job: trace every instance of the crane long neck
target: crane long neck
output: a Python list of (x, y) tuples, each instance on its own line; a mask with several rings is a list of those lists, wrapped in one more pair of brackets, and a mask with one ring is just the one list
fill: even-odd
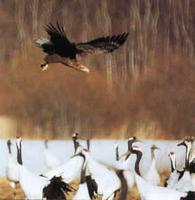
[(119, 150), (117, 146), (116, 148), (116, 161), (120, 160), (119, 159)]
[(129, 158), (132, 152), (132, 146), (135, 141), (136, 140), (132, 140), (128, 141), (128, 153), (125, 158), (126, 161), (128, 158), (128, 156)]
[(86, 141), (88, 150), (90, 150), (90, 139), (86, 139), (88, 140)]
[(21, 143), (20, 141), (19, 145), (20, 146), (16, 145), (17, 149), (17, 162), (21, 165), (23, 165), (22, 156), (22, 150)]
[(172, 159), (174, 158), (170, 157), (171, 167), (171, 172), (175, 172), (174, 171), (176, 167), (176, 161)]
[(139, 165), (140, 167), (140, 163), (142, 156), (142, 152), (138, 152), (136, 153), (137, 157), (135, 164), (135, 171), (140, 177), (141, 175), (140, 170)]
[(72, 139), (73, 141), (74, 149), (74, 153), (76, 153), (76, 151), (80, 144), (79, 145), (78, 138), (74, 138)]
[(80, 153), (79, 156), (81, 156), (83, 159), (83, 161), (81, 169), (80, 184), (84, 183), (85, 181), (86, 183), (86, 169), (87, 165), (86, 156), (82, 153)]
[(9, 155), (10, 154), (12, 154), (11, 149), (11, 144), (7, 144), (8, 148)]
[(81, 177), (80, 184), (81, 184), (86, 182), (86, 178), (87, 174), (86, 173), (87, 168), (87, 164), (85, 161), (81, 170)]
[(186, 149), (185, 160), (185, 169), (188, 170), (189, 168), (189, 161), (190, 147), (187, 145), (185, 145)]
[(131, 151), (133, 143), (135, 142), (135, 140), (131, 140), (129, 141), (128, 142), (128, 150)]
[(151, 149), (151, 158), (154, 159), (155, 157), (155, 149)]

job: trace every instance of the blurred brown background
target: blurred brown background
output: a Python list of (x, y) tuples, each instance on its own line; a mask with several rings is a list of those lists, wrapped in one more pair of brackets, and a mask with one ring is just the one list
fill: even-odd
[[(186, 135), (193, 135), (195, 131), (195, 63), (194, 59), (195, 17), (195, 1), (191, 0), (102, 0), (97, 1), (85, 0), (10, 0), (6, 1), (0, 0), (0, 7), (0, 128), (1, 137), (13, 136), (19, 134), (29, 138), (63, 138), (68, 137), (75, 131), (80, 132), (83, 136), (99, 138), (125, 138), (131, 135), (141, 136), (145, 138), (176, 138)], [(34, 40), (40, 38), (47, 38), (44, 27), (48, 22), (60, 22), (65, 28), (68, 37), (75, 42), (90, 40), (100, 36), (110, 35), (128, 31), (129, 35), (128, 40), (120, 49), (111, 54), (90, 57), (82, 61), (91, 69), (91, 74), (84, 74), (64, 67), (60, 65), (51, 65), (47, 72), (42, 72), (39, 66), (43, 61), (44, 53), (34, 45)]]

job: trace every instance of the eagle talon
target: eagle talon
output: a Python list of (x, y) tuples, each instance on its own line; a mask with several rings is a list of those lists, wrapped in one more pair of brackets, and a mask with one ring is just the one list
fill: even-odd
[(42, 71), (46, 71), (48, 68), (48, 64), (41, 64)]

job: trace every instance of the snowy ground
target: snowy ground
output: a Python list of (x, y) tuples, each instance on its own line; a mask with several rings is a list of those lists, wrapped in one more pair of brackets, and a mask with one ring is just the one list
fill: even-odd
[[(176, 145), (179, 141), (152, 141), (148, 140), (141, 144), (144, 153), (143, 158), (141, 164), (141, 171), (145, 171), (150, 163), (150, 145), (155, 143), (160, 149), (157, 154), (157, 167), (161, 172), (165, 170), (169, 169), (170, 165), (168, 154), (170, 151), (174, 151), (176, 154), (177, 162), (181, 168), (183, 162), (181, 162), (184, 158), (184, 153), (185, 147), (177, 147)], [(44, 145), (42, 140), (36, 141), (24, 140), (22, 144), (23, 161), (25, 166), (27, 166), (29, 169), (38, 174), (44, 172), (46, 168), (44, 161)], [(115, 158), (115, 154), (114, 147), (117, 142), (119, 144), (119, 148), (120, 154), (124, 153), (127, 148), (127, 142), (123, 140), (91, 140), (91, 152), (92, 156), (98, 160), (110, 165), (114, 165)], [(55, 154), (63, 163), (70, 158), (73, 154), (73, 146), (72, 141), (68, 140), (67, 141), (59, 140), (50, 141), (48, 145), (51, 152)], [(8, 151), (7, 149), (6, 140), (0, 140), (0, 176), (5, 176), (7, 160)], [(15, 142), (16, 141), (12, 140), (13, 145), (12, 147), (14, 155), (16, 155)], [(133, 167), (134, 156), (132, 156), (132, 162), (131, 167)], [(81, 141), (82, 145), (86, 145), (86, 141)]]

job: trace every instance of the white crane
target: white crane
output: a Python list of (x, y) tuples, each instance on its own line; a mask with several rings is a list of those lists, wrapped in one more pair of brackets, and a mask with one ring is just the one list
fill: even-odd
[(72, 156), (70, 159), (59, 166), (42, 174), (44, 176), (50, 179), (55, 176), (58, 177), (58, 176), (62, 176), (64, 182), (69, 183), (74, 180), (80, 177), (81, 169), (84, 161), (85, 161), (82, 155), (80, 154), (77, 156)]
[(10, 185), (13, 188), (14, 192), (14, 199), (15, 197), (15, 192), (16, 184), (19, 183), (19, 170), (18, 165), (15, 159), (12, 154), (11, 145), (12, 145), (11, 140), (9, 140), (7, 141), (8, 153), (8, 158), (7, 162), (6, 175)]
[[(114, 147), (115, 149), (115, 159), (116, 161), (114, 165), (110, 165), (106, 164), (109, 168), (114, 170), (120, 180), (121, 184), (119, 196), (119, 200), (125, 200), (127, 197), (128, 190), (130, 190), (133, 186), (135, 182), (134, 176), (134, 172), (130, 169), (130, 161), (131, 147), (134, 142), (140, 142), (134, 137), (132, 137), (128, 139), (128, 148), (127, 152), (120, 156), (119, 155), (119, 147), (117, 143)], [(125, 157), (124, 161), (123, 158), (123, 157)]]
[(61, 161), (55, 156), (54, 155), (49, 149), (48, 146), (48, 140), (45, 140), (44, 143), (45, 148), (44, 151), (45, 162), (48, 169), (52, 169), (60, 165), (61, 163)]
[[(74, 153), (76, 153), (77, 149), (80, 145), (79, 139), (80, 140), (85, 140), (84, 138), (79, 136), (79, 133), (75, 132), (74, 134), (73, 132), (72, 138), (74, 149)], [(86, 144), (87, 149), (91, 150), (90, 149), (90, 140), (88, 137), (86, 140)]]
[[(116, 160), (115, 167), (119, 169), (130, 170), (131, 166), (130, 168), (131, 157), (130, 159), (132, 145), (137, 142), (142, 142), (135, 137), (130, 137), (127, 142), (128, 143), (128, 147), (126, 152), (120, 156), (118, 155), (118, 160)], [(119, 144), (115, 145), (115, 151), (116, 155), (117, 153), (119, 154), (119, 152), (117, 152), (119, 148), (118, 145)]]
[(179, 179), (183, 176), (184, 170), (180, 171), (176, 169), (176, 157), (174, 152), (170, 152), (168, 155), (170, 159), (171, 167), (171, 173), (167, 180), (166, 181), (164, 186), (168, 188), (173, 188), (175, 184), (179, 181)]
[(43, 196), (42, 193), (43, 188), (48, 184), (48, 180), (45, 178), (34, 174), (30, 171), (23, 165), (22, 156), (22, 146), (21, 144), (22, 140), (20, 137), (16, 139), (17, 155), (17, 160), (19, 168), (19, 181), (22, 189), (27, 199), (42, 199)]
[[(74, 200), (82, 199), (86, 200), (90, 200), (94, 198), (96, 198), (97, 194), (97, 188), (98, 188), (97, 184), (93, 178), (92, 178), (88, 168), (88, 164), (86, 160), (83, 164), (81, 172), (80, 182), (79, 187), (76, 194), (73, 199)], [(84, 153), (83, 156), (85, 157)]]
[[(128, 139), (128, 147), (127, 152), (120, 156), (118, 151), (119, 149), (118, 144), (116, 145), (115, 146), (116, 159), (115, 168), (114, 166), (115, 170), (121, 170), (127, 184), (128, 190), (129, 190), (134, 186), (135, 182), (134, 171), (133, 172), (130, 168), (131, 162), (131, 156), (130, 158), (131, 153), (131, 149), (133, 144), (137, 142), (142, 142), (135, 137), (132, 137)], [(125, 158), (123, 161), (122, 158), (125, 157)], [(119, 172), (118, 176), (120, 173), (120, 171)]]
[[(156, 164), (155, 151), (160, 149), (155, 145), (152, 145), (150, 149), (151, 151), (151, 164), (149, 168), (145, 174), (143, 174), (144, 179), (149, 182), (153, 184), (154, 185), (160, 185), (160, 176), (156, 168)], [(123, 161), (123, 169), (125, 169), (125, 165), (128, 170), (124, 171), (127, 173), (128, 171), (129, 177), (126, 178), (129, 183), (129, 188), (131, 188), (133, 186), (134, 182), (134, 172), (127, 168), (127, 166), (130, 166), (130, 158), (132, 145), (136, 143), (137, 142), (141, 142), (141, 141), (136, 139), (136, 137), (131, 137), (133, 138), (129, 138), (128, 143), (128, 150), (126, 154), (127, 154), (125, 159), (127, 160)]]
[(85, 155), (86, 162), (88, 163), (87, 166), (92, 178), (94, 179), (98, 186), (98, 194), (102, 195), (102, 200), (111, 200), (113, 199), (116, 192), (120, 189), (121, 183), (119, 179), (114, 170), (109, 169), (105, 166), (101, 164), (95, 160), (90, 156), (89, 150), (84, 148), (80, 147), (79, 152), (78, 150), (76, 155), (75, 153), (75, 156), (80, 155), (80, 154)]
[(147, 172), (147, 174), (146, 172), (143, 176), (146, 181), (149, 182), (154, 185), (160, 185), (160, 176), (157, 170), (156, 165), (155, 151), (160, 149), (155, 145), (152, 145), (151, 148), (151, 164)]
[(189, 137), (186, 138), (176, 146), (184, 146), (186, 151), (185, 155), (185, 159), (184, 168), (189, 167), (189, 163), (191, 148), (192, 150), (193, 139)]
[(133, 146), (132, 149), (132, 153), (135, 154), (136, 154), (137, 158), (135, 164), (135, 177), (138, 190), (140, 194), (142, 200), (192, 200), (195, 196), (195, 194), (191, 192), (183, 192), (177, 191), (173, 189), (170, 189), (159, 186), (152, 185), (152, 184), (148, 182), (142, 177), (141, 176), (139, 168), (139, 164), (142, 157), (142, 151), (140, 147), (138, 146)]
[(186, 138), (185, 140), (178, 144), (178, 146), (184, 146), (186, 148), (185, 159), (185, 163), (183, 175), (173, 187), (174, 188), (180, 191), (188, 191), (190, 190), (195, 191), (195, 187), (193, 185), (193, 178), (190, 173), (189, 168), (189, 156), (192, 146), (193, 140), (190, 139), (192, 138)]

